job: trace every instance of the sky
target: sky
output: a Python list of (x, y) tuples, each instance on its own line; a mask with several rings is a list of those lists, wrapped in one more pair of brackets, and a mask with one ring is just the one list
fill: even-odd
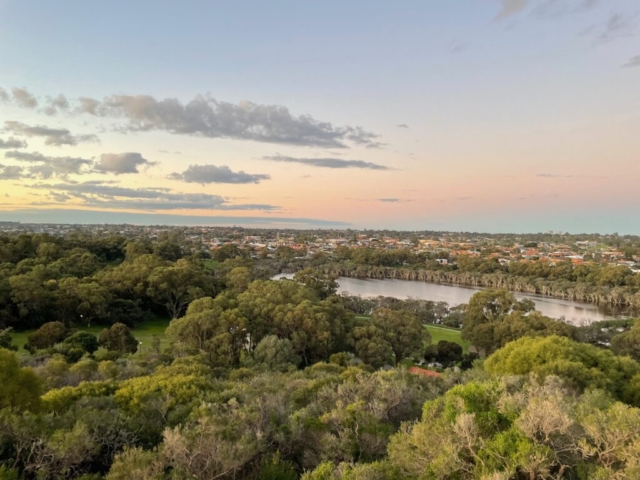
[(640, 3), (636, 0), (580, 0), (322, 1), (94, 1), (0, 0), (0, 221), (204, 225), (239, 225), (261, 227), (533, 232), (552, 231), (640, 234)]

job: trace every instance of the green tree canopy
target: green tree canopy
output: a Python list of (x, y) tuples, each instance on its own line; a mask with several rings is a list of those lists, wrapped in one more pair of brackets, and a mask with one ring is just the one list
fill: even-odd
[(104, 329), (101, 333), (98, 340), (99, 345), (107, 349), (107, 350), (122, 353), (135, 353), (138, 348), (138, 342), (126, 325), (120, 323), (116, 323), (109, 328)]
[(487, 371), (495, 375), (521, 375), (534, 374), (542, 378), (552, 375), (565, 379), (572, 385), (582, 390), (599, 388), (612, 393), (615, 397), (633, 404), (638, 396), (637, 387), (633, 380), (640, 372), (640, 364), (630, 358), (616, 356), (610, 351), (599, 348), (592, 345), (579, 343), (564, 337), (550, 336), (543, 338), (533, 338), (525, 337), (510, 343), (490, 356), (484, 364)]
[(0, 347), (0, 409), (11, 407), (19, 410), (32, 409), (38, 409), (40, 402), (40, 396), (42, 392), (42, 383), (39, 378), (31, 368), (21, 368), (17, 357), (15, 353)]

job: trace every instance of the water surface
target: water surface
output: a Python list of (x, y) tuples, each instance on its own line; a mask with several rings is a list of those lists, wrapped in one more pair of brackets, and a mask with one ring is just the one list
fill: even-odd
[[(452, 306), (468, 302), (472, 295), (483, 289), (481, 288), (437, 284), (415, 281), (409, 281), (393, 279), (360, 279), (341, 277), (337, 280), (339, 285), (338, 293), (344, 292), (365, 297), (386, 296), (402, 299), (415, 298), (433, 301), (443, 301)], [(534, 301), (538, 310), (548, 317), (559, 319), (563, 318), (576, 325), (588, 324), (597, 321), (625, 318), (630, 318), (633, 314), (626, 308), (577, 302), (545, 296), (515, 293), (516, 297), (520, 299), (528, 298)], [(273, 278), (292, 278), (294, 274), (280, 274)]]

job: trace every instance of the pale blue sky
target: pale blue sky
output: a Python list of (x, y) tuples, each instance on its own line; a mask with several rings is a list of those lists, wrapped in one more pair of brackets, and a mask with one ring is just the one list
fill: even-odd
[[(0, 188), (6, 192), (0, 209), (29, 220), (26, 210), (67, 209), (69, 218), (79, 209), (115, 212), (109, 218), (128, 213), (216, 217), (220, 215), (334, 221), (355, 227), (511, 231), (567, 230), (640, 233), (640, 134), (640, 3), (633, 0), (503, 0), (299, 2), (123, 1), (101, 2), (0, 0), (0, 86), (9, 97), (0, 107), (0, 141), (26, 134), (24, 152), (38, 152), (50, 158), (77, 157), (97, 162), (103, 154), (139, 153), (147, 162), (135, 173), (89, 171), (43, 174), (29, 169), (34, 163), (0, 151)], [(274, 124), (249, 124), (241, 133), (203, 133), (166, 118), (141, 133), (130, 125), (138, 111), (91, 115), (74, 110), (80, 96), (101, 100), (114, 95), (148, 95), (158, 100), (174, 98), (183, 104), (206, 92), (219, 101), (242, 106), (242, 101), (286, 107), (295, 120)], [(171, 189), (173, 196), (143, 204), (131, 196), (94, 197), (95, 191), (70, 194), (71, 182), (114, 182), (125, 188)], [(379, 136), (360, 143), (345, 133), (338, 148), (299, 136), (303, 114), (347, 133), (357, 127)], [(55, 147), (7, 122), (70, 130), (72, 134), (98, 135), (99, 141)], [(258, 175), (255, 181), (219, 179), (202, 184), (178, 180), (190, 165), (229, 167), (230, 171)], [(72, 107), (53, 116), (43, 113), (48, 96), (66, 95)], [(379, 167), (330, 168), (316, 164), (324, 159), (358, 160)], [(15, 87), (24, 88), (38, 99), (38, 107), (25, 108), (10, 91)], [(267, 129), (270, 140), (249, 139)], [(322, 136), (331, 129), (314, 123)]]

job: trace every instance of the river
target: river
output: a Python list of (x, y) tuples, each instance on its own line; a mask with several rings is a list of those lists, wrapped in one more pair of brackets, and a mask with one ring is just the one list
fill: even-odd
[[(438, 302), (445, 302), (452, 306), (468, 302), (472, 295), (483, 289), (479, 288), (436, 284), (423, 282), (392, 279), (379, 280), (375, 279), (360, 279), (341, 277), (337, 280), (339, 285), (338, 292), (366, 297), (385, 296), (403, 299), (410, 297)], [(633, 314), (625, 308), (570, 301), (551, 297), (518, 293), (514, 293), (517, 298), (522, 299), (526, 298), (534, 301), (537, 309), (545, 315), (552, 318), (562, 318), (571, 323), (578, 325), (588, 324), (597, 321), (626, 318), (630, 318)], [(286, 278), (292, 278), (294, 274), (279, 274), (273, 279)]]

